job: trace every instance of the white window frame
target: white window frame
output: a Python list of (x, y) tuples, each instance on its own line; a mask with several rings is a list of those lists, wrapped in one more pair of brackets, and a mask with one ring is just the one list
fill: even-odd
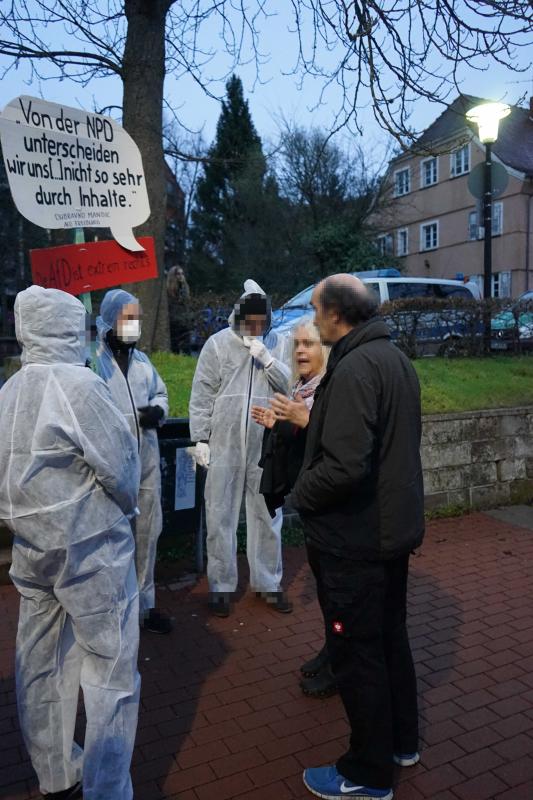
[(468, 217), (468, 226), (467, 230), (468, 236), (468, 241), (475, 241), (479, 240), (480, 236), (478, 213), (477, 209), (476, 209), (469, 212)]
[[(407, 256), (409, 252), (409, 229), (406, 227), (397, 230), (396, 251), (399, 257)], [(405, 234), (405, 246), (403, 250), (400, 245), (402, 241), (402, 234)]]
[[(469, 173), (471, 168), (471, 162), (470, 143), (468, 143), (450, 153), (450, 176), (453, 178), (462, 176)], [(466, 152), (468, 161), (467, 168), (464, 168), (464, 158), (461, 159), (462, 163), (460, 172), (456, 170), (457, 162), (457, 154)]]
[[(404, 196), (410, 193), (411, 189), (411, 183), (410, 166), (395, 170), (393, 174), (394, 176), (394, 196), (399, 197)], [(399, 192), (398, 188), (398, 176), (402, 173), (407, 173), (407, 190)]]
[[(439, 229), (439, 220), (430, 220), (420, 224), (420, 252), (426, 252), (438, 249), (439, 245), (440, 232)], [(429, 247), (426, 247), (425, 229), (434, 225), (436, 226), (436, 244)]]
[[(437, 156), (432, 156), (422, 160), (420, 163), (420, 184), (421, 188), (425, 188), (437, 184), (439, 179), (438, 158)], [(432, 162), (435, 164), (435, 179), (426, 183), (425, 177), (426, 179), (425, 164)]]
[[(503, 201), (497, 202), (492, 202), (492, 236), (499, 236), (503, 234)], [(497, 218), (499, 222), (497, 229), (495, 223)]]
[(394, 236), (390, 232), (385, 234), (381, 234), (377, 236), (377, 246), (379, 253), (383, 256), (393, 255), (394, 251)]

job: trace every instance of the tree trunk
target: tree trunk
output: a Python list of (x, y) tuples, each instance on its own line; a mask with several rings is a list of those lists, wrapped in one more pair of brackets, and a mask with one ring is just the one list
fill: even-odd
[(143, 312), (143, 323), (141, 345), (148, 351), (169, 349), (168, 307), (164, 271), (164, 258), (166, 215), (166, 185), (162, 136), (163, 92), (165, 73), (165, 27), (166, 17), (173, 0), (125, 0), (124, 7), (128, 23), (126, 40), (123, 58), (123, 126), (133, 138), (141, 152), (151, 212), (149, 220), (134, 230), (136, 236), (150, 235), (154, 236), (159, 278), (123, 287), (139, 298)]

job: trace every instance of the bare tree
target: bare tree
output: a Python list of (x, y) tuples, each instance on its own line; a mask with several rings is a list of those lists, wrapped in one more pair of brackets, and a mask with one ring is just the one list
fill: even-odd
[(164, 149), (167, 160), (183, 193), (184, 201), (182, 239), (186, 242), (188, 230), (190, 226), (192, 209), (194, 205), (197, 183), (202, 174), (202, 165), (208, 161), (208, 146), (205, 142), (201, 132), (183, 132), (174, 120), (165, 125), (164, 132)]
[[(34, 77), (48, 78), (54, 75), (87, 84), (94, 77), (116, 75), (123, 82), (123, 124), (138, 145), (142, 154), (152, 215), (136, 234), (154, 234), (159, 265), (163, 263), (165, 204), (162, 131), (164, 74), (189, 75), (210, 94), (214, 85), (207, 80), (208, 65), (216, 53), (213, 41), (225, 50), (228, 74), (244, 59), (254, 59), (258, 74), (261, 67), (260, 26), (275, 9), (274, 1), (255, 0), (4, 0), (0, 7), (0, 52), (9, 70), (28, 60)], [(322, 79), (321, 102), (331, 87), (340, 87), (340, 97), (333, 129), (352, 123), (359, 130), (358, 111), (369, 102), (380, 125), (403, 142), (412, 141), (415, 134), (408, 125), (411, 103), (418, 100), (445, 102), (458, 83), (458, 69), (464, 64), (487, 71), (492, 59), (518, 69), (520, 48), (531, 45), (533, 10), (528, 0), (292, 0), (278, 0), (278, 9), (296, 35), (295, 74)], [(145, 308), (144, 344), (150, 348), (168, 345), (167, 314), (161, 279), (140, 284), (135, 288)]]
[(387, 157), (373, 163), (360, 144), (348, 140), (343, 148), (338, 141), (331, 140), (327, 131), (315, 128), (309, 130), (286, 124), (280, 135), (280, 142), (276, 159), (276, 173), (281, 195), (289, 201), (294, 219), (292, 226), (294, 237), (307, 247), (306, 268), (313, 264), (318, 271), (316, 277), (323, 277), (332, 272), (374, 266), (379, 258), (374, 246), (375, 232), (370, 221), (373, 211), (382, 207), (385, 198), (383, 178)]

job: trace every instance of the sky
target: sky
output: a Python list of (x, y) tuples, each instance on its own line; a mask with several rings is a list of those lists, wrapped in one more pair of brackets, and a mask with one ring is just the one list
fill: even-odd
[[(286, 20), (278, 15), (262, 22), (260, 82), (257, 78), (255, 65), (251, 62), (236, 69), (241, 78), (256, 128), (266, 145), (275, 143), (282, 119), (288, 120), (304, 127), (318, 126), (329, 130), (339, 101), (339, 90), (333, 86), (322, 105), (317, 105), (323, 83), (321, 78), (307, 77), (301, 86), (295, 75), (290, 74), (294, 66), (296, 40), (288, 30)], [(23, 62), (17, 71), (12, 71), (1, 81), (0, 108), (20, 94), (41, 96), (48, 100), (96, 111), (106, 105), (121, 105), (121, 86), (117, 77), (94, 80), (86, 88), (68, 81), (51, 80), (28, 84), (29, 68)], [(176, 111), (183, 125), (192, 131), (201, 131), (207, 144), (213, 139), (220, 110), (220, 101), (206, 95), (190, 77), (183, 77), (177, 80), (171, 76), (166, 79), (165, 91), (166, 99)], [(460, 76), (462, 92), (514, 104), (523, 95), (533, 95), (533, 68), (520, 74), (486, 59), (479, 63), (488, 71), (480, 72), (464, 68)], [(376, 123), (368, 105), (359, 109), (358, 118), (364, 132), (360, 142), (367, 152), (378, 153), (385, 152), (389, 138)], [(222, 43), (214, 30), (210, 44), (215, 54), (205, 68), (205, 74), (213, 78), (212, 91), (219, 96), (223, 95), (224, 75), (229, 65)], [(421, 100), (413, 105), (410, 124), (420, 130), (428, 126), (443, 110), (443, 106)], [(342, 131), (337, 137), (348, 147), (353, 138), (351, 134)], [(523, 50), (519, 59), (523, 67), (527, 65), (527, 52)], [(310, 33), (304, 30), (304, 36), (310, 41)], [(450, 102), (456, 95), (452, 92)]]

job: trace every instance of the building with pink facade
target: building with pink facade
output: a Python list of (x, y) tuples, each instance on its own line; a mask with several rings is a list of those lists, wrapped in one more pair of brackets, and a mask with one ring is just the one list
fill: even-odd
[[(382, 253), (396, 257), (407, 275), (437, 278), (454, 278), (460, 273), (483, 285), (483, 224), (481, 204), (470, 192), (468, 182), (473, 169), (485, 159), (485, 150), (478, 138), (476, 127), (467, 122), (465, 115), (470, 108), (486, 101), (463, 94), (451, 104), (422, 135), (411, 149), (391, 160), (387, 175), (387, 200), (374, 223), (379, 231), (378, 245)], [(501, 121), (497, 143), (492, 146), (493, 162), (502, 165), (508, 173), (508, 182), (504, 191), (493, 200), (492, 291), (494, 296), (517, 296), (533, 286), (533, 97), (529, 109), (513, 106), (509, 116)]]

